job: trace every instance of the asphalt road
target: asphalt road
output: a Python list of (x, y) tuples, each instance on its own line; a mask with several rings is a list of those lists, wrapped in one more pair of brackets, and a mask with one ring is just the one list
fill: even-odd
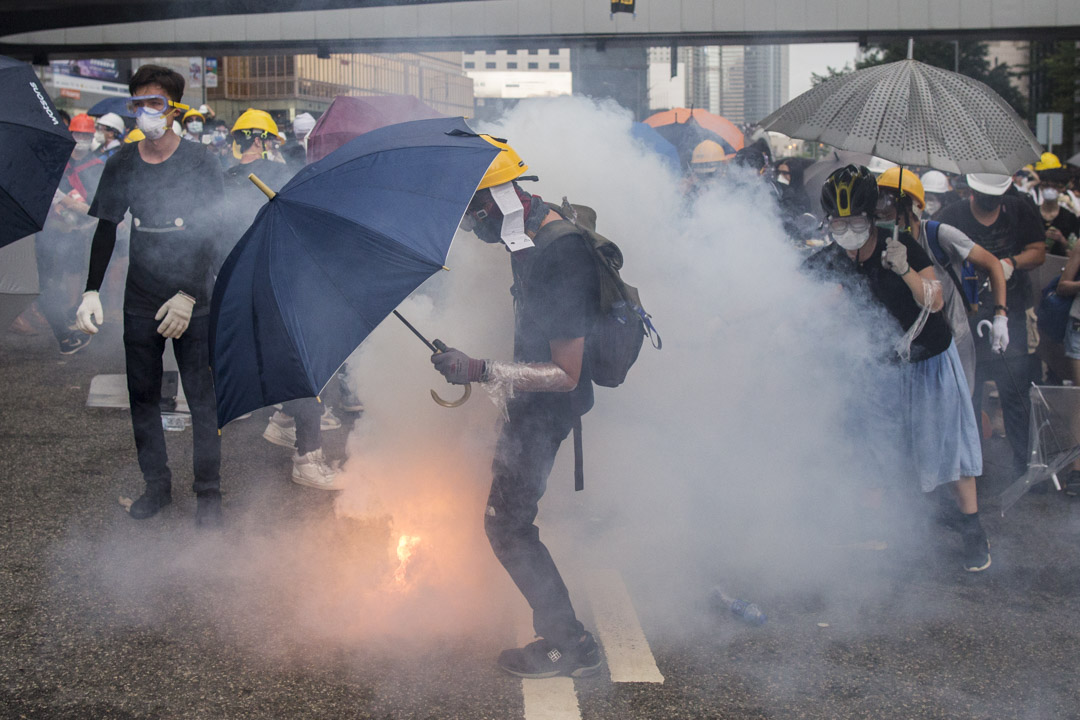
[[(288, 452), (261, 441), (264, 416), (231, 425), (222, 451), (228, 527), (223, 533), (198, 534), (193, 527), (194, 498), (184, 491), (190, 480), (190, 431), (168, 434), (176, 500), (158, 517), (139, 523), (126, 516), (117, 498), (137, 495), (141, 486), (127, 412), (84, 408), (91, 377), (122, 368), (115, 328), (108, 328), (85, 352), (63, 359), (48, 336), (0, 336), (0, 716), (7, 718), (523, 718), (523, 683), (498, 671), (493, 662), (499, 650), (517, 642), (516, 617), (497, 604), (479, 609), (460, 632), (443, 632), (412, 641), (377, 636), (377, 607), (352, 599), (350, 579), (384, 571), (387, 531), (378, 524), (332, 523), (332, 498), (288, 483)], [(1053, 493), (1027, 496), (1006, 520), (984, 511), (994, 546), (994, 566), (977, 577), (958, 572), (954, 560), (928, 563), (918, 548), (840, 551), (831, 561), (858, 589), (865, 581), (886, 591), (866, 594), (853, 590), (847, 602), (772, 589), (755, 598), (771, 616), (765, 627), (753, 628), (689, 603), (677, 625), (631, 568), (621, 568), (648, 647), (665, 682), (613, 682), (609, 672), (574, 682), (578, 714), (586, 720), (648, 718), (1080, 718), (1080, 502)], [(356, 602), (356, 627), (324, 599), (334, 595), (345, 608)], [(329, 559), (343, 570), (330, 580), (310, 570)], [(989, 498), (1002, 487), (991, 468), (979, 491)], [(345, 432), (327, 433), (329, 454), (340, 454)], [(273, 567), (253, 549), (265, 541), (276, 553)], [(932, 527), (936, 542), (958, 544), (946, 530)], [(530, 717), (575, 717), (534, 708)], [(291, 587), (278, 583), (280, 564)]]

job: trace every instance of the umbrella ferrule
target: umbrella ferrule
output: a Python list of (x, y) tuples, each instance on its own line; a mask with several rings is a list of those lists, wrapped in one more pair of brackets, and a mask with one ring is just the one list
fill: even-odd
[(248, 179), (254, 184), (272, 201), (276, 196), (276, 192), (271, 189), (253, 173), (248, 175)]

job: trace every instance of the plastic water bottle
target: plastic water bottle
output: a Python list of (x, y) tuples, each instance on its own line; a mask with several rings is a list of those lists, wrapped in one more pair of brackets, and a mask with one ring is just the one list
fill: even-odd
[(767, 620), (767, 616), (757, 605), (748, 601), (727, 596), (721, 589), (717, 588), (712, 591), (712, 602), (717, 609), (728, 609), (735, 617), (752, 626), (762, 626)]

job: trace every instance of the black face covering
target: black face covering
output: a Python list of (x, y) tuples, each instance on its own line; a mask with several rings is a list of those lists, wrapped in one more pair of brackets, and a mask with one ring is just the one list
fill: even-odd
[(983, 210), (989, 212), (998, 208), (1002, 202), (1001, 196), (992, 195), (976, 192), (973, 195), (976, 205)]

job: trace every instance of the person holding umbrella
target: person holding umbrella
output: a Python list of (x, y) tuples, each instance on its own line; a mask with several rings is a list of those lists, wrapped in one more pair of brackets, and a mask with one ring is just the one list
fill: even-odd
[(980, 304), (978, 311), (968, 318), (973, 332), (984, 319), (1002, 325), (1001, 315), (1005, 318), (1006, 336), (1013, 339), (1005, 346), (976, 343), (976, 372), (974, 401), (977, 414), (981, 414), (982, 384), (993, 379), (999, 393), (1006, 433), (1013, 452), (1013, 469), (1018, 478), (1027, 468), (1029, 408), (1028, 395), (1029, 380), (1033, 375), (1028, 348), (1026, 310), (1035, 304), (1027, 272), (1044, 264), (1046, 253), (1045, 232), (1036, 207), (1024, 196), (1008, 194), (1013, 181), (1010, 175), (977, 173), (965, 176), (973, 195), (968, 200), (955, 203), (943, 209), (939, 218), (941, 222), (955, 227), (998, 258), (1006, 280), (1006, 301), (1004, 305), (993, 299), (985, 288), (988, 277), (984, 270), (979, 272)]
[(509, 251), (514, 280), (515, 346), (513, 362), (475, 359), (452, 347), (431, 357), (434, 366), (451, 383), (490, 382), (505, 389), (509, 397), (492, 467), (493, 479), (484, 520), (485, 529), (493, 550), (534, 610), (534, 628), (539, 639), (523, 648), (505, 650), (497, 662), (502, 669), (520, 677), (587, 676), (597, 672), (602, 662), (597, 643), (577, 618), (564, 583), (533, 521), (559, 446), (593, 404), (592, 383), (583, 362), (584, 339), (599, 312), (596, 265), (585, 242), (574, 234), (545, 243), (546, 227), (561, 217), (538, 197), (525, 191), (514, 181), (527, 171), (527, 166), (510, 146), (488, 139), (502, 150), (485, 174), (466, 211), (462, 227), (475, 233), (484, 242), (504, 245)]
[(144, 64), (129, 80), (130, 104), (144, 139), (124, 146), (107, 162), (88, 214), (99, 219), (92, 243), (86, 291), (77, 313), (77, 325), (83, 332), (94, 335), (105, 318), (99, 293), (116, 241), (117, 226), (130, 208), (132, 219), (128, 270), (124, 299), (124, 343), (129, 399), (137, 454), (147, 488), (128, 510), (133, 519), (150, 518), (171, 502), (171, 472), (168, 466), (160, 408), (162, 360), (166, 339), (171, 339), (193, 422), (194, 490), (197, 496), (196, 524), (203, 527), (221, 524), (220, 465), (220, 438), (208, 348), (209, 312), (213, 275), (223, 250), (219, 243), (221, 224), (218, 204), (224, 192), (220, 167), (202, 144), (182, 142), (172, 129), (173, 117), (186, 108), (180, 101), (186, 84), (182, 76), (169, 68)]
[(866, 290), (899, 324), (905, 335), (897, 347), (896, 386), (881, 392), (882, 416), (895, 424), (884, 439), (875, 433), (876, 442), (894, 442), (902, 472), (911, 475), (923, 492), (930, 492), (942, 485), (949, 486), (961, 515), (957, 523), (964, 545), (963, 567), (973, 573), (990, 567), (989, 543), (978, 515), (975, 478), (982, 473), (982, 458), (977, 423), (957, 350), (948, 325), (941, 311), (944, 298), (930, 258), (907, 232), (896, 233), (875, 226), (879, 194), (877, 182), (868, 167), (849, 165), (830, 174), (822, 189), (821, 202), (829, 232), (835, 242), (806, 260), (804, 267), (831, 282), (836, 282), (856, 296)]

